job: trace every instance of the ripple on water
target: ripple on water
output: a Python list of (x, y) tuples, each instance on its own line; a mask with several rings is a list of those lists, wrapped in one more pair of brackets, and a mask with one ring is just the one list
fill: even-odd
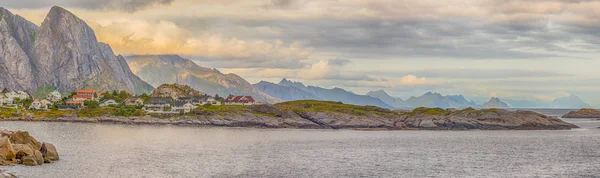
[(37, 139), (53, 143), (61, 155), (61, 160), (55, 163), (34, 167), (17, 166), (4, 168), (21, 177), (423, 177), (427, 176), (446, 177), (526, 177), (530, 176), (553, 177), (580, 177), (600, 174), (600, 130), (591, 128), (600, 126), (600, 122), (588, 123), (585, 128), (566, 131), (402, 131), (300, 130), (282, 129), (278, 130), (231, 128), (204, 128), (165, 126), (105, 125), (100, 124), (68, 123), (0, 122), (0, 127), (12, 130), (29, 130)]

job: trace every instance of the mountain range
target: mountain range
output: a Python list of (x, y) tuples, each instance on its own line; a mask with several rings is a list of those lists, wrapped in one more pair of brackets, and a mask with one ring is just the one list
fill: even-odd
[(94, 31), (81, 19), (65, 9), (54, 6), (49, 12), (40, 27), (18, 15), (13, 14), (5, 8), (0, 8), (0, 72), (0, 88), (5, 88), (11, 90), (25, 90), (32, 94), (42, 87), (53, 87), (63, 91), (72, 91), (83, 88), (95, 89), (104, 91), (109, 90), (125, 90), (132, 93), (150, 93), (154, 88), (132, 73), (123, 57), (119, 55), (115, 55), (109, 45), (97, 41)]
[(257, 89), (243, 78), (235, 74), (224, 74), (216, 69), (212, 69), (200, 66), (189, 59), (185, 59), (177, 55), (137, 55), (127, 57), (127, 61), (131, 70), (138, 76), (152, 85), (152, 86), (157, 87), (163, 84), (170, 84), (175, 83), (188, 85), (197, 90), (212, 95), (217, 95), (226, 96), (230, 94), (237, 95), (248, 95), (253, 96), (256, 100), (269, 102), (273, 103), (281, 101), (279, 98), (273, 97)]
[(376, 98), (369, 96), (355, 94), (340, 88), (327, 89), (315, 86), (306, 86), (299, 82), (293, 82), (283, 78), (278, 84), (262, 81), (253, 86), (267, 94), (285, 101), (298, 100), (304, 100), (308, 99), (315, 100), (319, 100), (338, 101), (349, 104), (377, 106), (387, 108), (393, 108), (393, 106), (387, 104)]

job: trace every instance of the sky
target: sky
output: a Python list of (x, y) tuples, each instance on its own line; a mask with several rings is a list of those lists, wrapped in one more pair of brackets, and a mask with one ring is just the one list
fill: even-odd
[(254, 83), (261, 81), (277, 82), (284, 78), (329, 88), (336, 87), (347, 89), (359, 94), (382, 89), (394, 96), (404, 98), (421, 95), (429, 90), (446, 94), (461, 94), (470, 99), (480, 100), (494, 96), (513, 99), (535, 99), (547, 101), (574, 94), (593, 106), (600, 106), (600, 69), (599, 51), (600, 39), (600, 1), (591, 0), (394, 0), (134, 0), (1, 0), (0, 5), (40, 25), (50, 8), (56, 5), (66, 8), (84, 20), (95, 30), (98, 40), (109, 44), (116, 53), (125, 55), (142, 54), (178, 54), (192, 60), (202, 66), (216, 68), (227, 73), (235, 73)]

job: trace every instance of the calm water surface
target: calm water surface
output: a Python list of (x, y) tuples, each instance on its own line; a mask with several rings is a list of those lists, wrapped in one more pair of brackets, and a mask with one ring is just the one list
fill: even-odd
[(143, 126), (64, 123), (0, 122), (0, 129), (27, 130), (38, 139), (53, 143), (58, 150), (62, 160), (55, 163), (35, 167), (17, 166), (0, 168), (5, 169), (21, 177), (593, 177), (600, 176), (600, 128), (600, 122), (587, 119), (566, 120), (584, 128), (567, 131), (375, 131), (285, 130), (180, 127), (174, 126)]

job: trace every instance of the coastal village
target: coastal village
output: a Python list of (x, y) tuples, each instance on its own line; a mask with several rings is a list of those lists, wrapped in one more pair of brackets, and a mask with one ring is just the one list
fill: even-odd
[(65, 96), (58, 91), (53, 91), (42, 98), (36, 98), (24, 91), (12, 91), (4, 90), (0, 95), (0, 107), (10, 109), (24, 109), (36, 111), (59, 110), (73, 110), (90, 109), (111, 107), (114, 108), (125, 108), (142, 111), (149, 114), (183, 114), (192, 112), (197, 108), (201, 106), (241, 105), (251, 105), (260, 104), (251, 96), (243, 96), (229, 95), (226, 99), (217, 95), (211, 96), (192, 89), (188, 85), (170, 84), (166, 84), (159, 87), (150, 95), (145, 94), (137, 95), (133, 95), (124, 91), (100, 92), (90, 89), (80, 89)]

